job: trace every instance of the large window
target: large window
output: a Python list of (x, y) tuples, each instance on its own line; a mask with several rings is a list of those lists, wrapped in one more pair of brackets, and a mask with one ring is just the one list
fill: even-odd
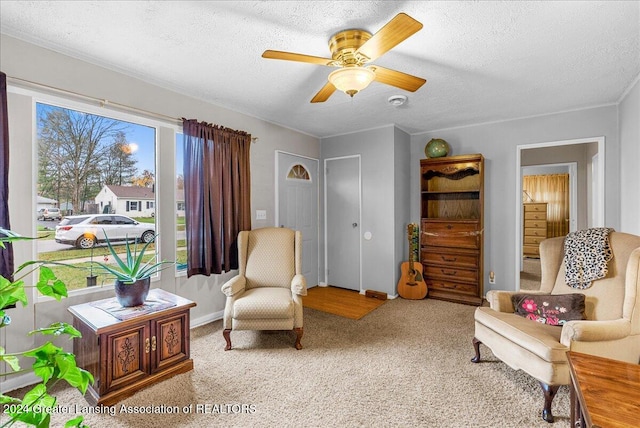
[[(148, 240), (155, 232), (155, 164), (156, 128), (148, 126), (42, 103), (36, 103), (38, 168), (36, 221), (38, 234), (41, 238), (37, 242), (39, 260), (61, 261), (84, 269), (55, 266), (56, 275), (67, 284), (69, 290), (82, 289), (93, 283), (99, 286), (113, 284), (114, 278), (102, 274), (90, 281), (89, 277), (96, 274), (89, 269), (91, 260), (109, 263), (114, 262), (104, 242), (105, 235), (118, 244), (115, 248), (124, 250), (122, 242)], [(155, 256), (153, 242), (147, 253), (151, 257)]]

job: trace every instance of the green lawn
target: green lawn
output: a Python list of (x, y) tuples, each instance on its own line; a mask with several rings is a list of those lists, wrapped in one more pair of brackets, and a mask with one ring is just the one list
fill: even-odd
[[(69, 249), (57, 251), (38, 253), (38, 260), (46, 262), (65, 262), (76, 260), (72, 266), (49, 265), (59, 279), (65, 283), (68, 290), (82, 289), (87, 287), (87, 278), (90, 274), (90, 260), (92, 249), (79, 249), (71, 247)], [(93, 262), (104, 262), (113, 263), (113, 258), (106, 246), (98, 246), (93, 249)], [(97, 277), (97, 286), (112, 286), (115, 281), (115, 277), (103, 273), (94, 266), (94, 273)], [(177, 263), (186, 263), (186, 239), (179, 239), (177, 243), (178, 249), (176, 255)], [(55, 232), (39, 226), (37, 231), (39, 239), (54, 239)], [(184, 217), (177, 217), (178, 230), (185, 230)], [(156, 218), (149, 217), (145, 218), (136, 218), (137, 222), (154, 223)], [(155, 252), (155, 242), (146, 247), (149, 252), (149, 258), (153, 257)], [(124, 251), (124, 244), (114, 246), (118, 252)], [(138, 249), (142, 248), (143, 244), (138, 244)]]
[[(83, 249), (71, 248), (67, 250), (64, 250), (40, 253), (38, 255), (38, 259), (42, 261), (62, 261), (82, 258), (91, 257), (92, 249)], [(101, 261), (106, 256), (112, 257), (106, 246), (98, 246), (93, 249), (93, 256), (95, 261)], [(153, 252), (155, 249), (155, 244), (153, 243), (148, 246), (146, 251)], [(123, 244), (120, 245), (114, 244), (114, 248), (118, 251), (119, 247), (122, 247), (122, 251), (125, 251)], [(142, 248), (143, 244), (138, 244), (138, 251)], [(135, 249), (135, 245), (132, 245), (132, 250)]]

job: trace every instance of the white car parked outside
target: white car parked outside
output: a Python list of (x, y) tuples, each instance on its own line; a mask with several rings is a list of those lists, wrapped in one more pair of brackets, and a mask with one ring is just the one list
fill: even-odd
[(99, 243), (105, 242), (105, 233), (111, 242), (137, 240), (145, 243), (150, 242), (155, 238), (155, 224), (151, 223), (141, 223), (127, 216), (111, 214), (88, 214), (82, 215), (67, 216), (56, 226), (55, 241), (58, 243), (73, 245), (79, 248), (88, 249)]

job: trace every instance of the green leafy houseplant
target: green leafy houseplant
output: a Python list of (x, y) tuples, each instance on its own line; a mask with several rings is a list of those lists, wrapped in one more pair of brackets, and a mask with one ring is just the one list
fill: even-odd
[[(12, 371), (5, 373), (0, 372), (0, 376), (6, 376), (25, 373), (30, 371), (42, 379), (42, 383), (37, 384), (20, 399), (0, 394), (0, 405), (3, 416), (0, 427), (9, 427), (19, 422), (38, 427), (50, 427), (51, 409), (55, 409), (56, 398), (48, 393), (47, 389), (62, 379), (76, 388), (84, 395), (89, 384), (94, 382), (93, 376), (87, 371), (76, 366), (75, 354), (69, 353), (49, 341), (42, 345), (26, 351), (9, 353), (0, 345), (0, 362), (5, 362)], [(21, 265), (13, 275), (13, 281), (0, 275), (0, 328), (7, 328), (12, 321), (5, 309), (19, 302), (25, 307), (28, 303), (25, 287), (24, 278), (39, 267), (39, 279), (35, 286), (42, 295), (53, 297), (57, 300), (67, 296), (66, 285), (56, 277), (52, 270), (39, 261), (30, 261)], [(31, 331), (29, 335), (38, 334), (58, 336), (67, 335), (71, 339), (81, 336), (80, 332), (66, 322), (56, 322), (47, 327)], [(0, 247), (5, 248), (5, 244), (34, 238), (24, 237), (4, 228), (0, 228)], [(66, 423), (65, 427), (86, 427), (83, 416), (79, 415)], [(21, 369), (19, 361), (20, 357), (34, 358), (32, 369)], [(5, 414), (9, 416), (8, 421), (4, 421)], [(26, 273), (27, 267), (34, 267)]]
[(157, 254), (145, 261), (145, 253), (149, 245), (155, 241), (156, 235), (138, 251), (138, 243), (136, 239), (133, 250), (128, 239), (125, 244), (125, 256), (121, 258), (105, 233), (105, 238), (109, 251), (116, 263), (115, 265), (101, 262), (93, 262), (101, 269), (108, 274), (113, 275), (116, 279), (115, 288), (117, 297), (122, 306), (136, 306), (143, 303), (149, 290), (150, 280), (151, 276), (167, 267), (170, 263), (172, 266), (175, 262), (165, 261), (157, 261)]

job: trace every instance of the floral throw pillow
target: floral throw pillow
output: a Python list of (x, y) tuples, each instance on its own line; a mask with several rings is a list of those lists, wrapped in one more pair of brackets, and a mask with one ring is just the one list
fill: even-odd
[(537, 322), (544, 324), (561, 326), (568, 321), (585, 319), (585, 295), (578, 293), (570, 294), (548, 295), (522, 294), (516, 294), (512, 296), (512, 301), (516, 314)]

